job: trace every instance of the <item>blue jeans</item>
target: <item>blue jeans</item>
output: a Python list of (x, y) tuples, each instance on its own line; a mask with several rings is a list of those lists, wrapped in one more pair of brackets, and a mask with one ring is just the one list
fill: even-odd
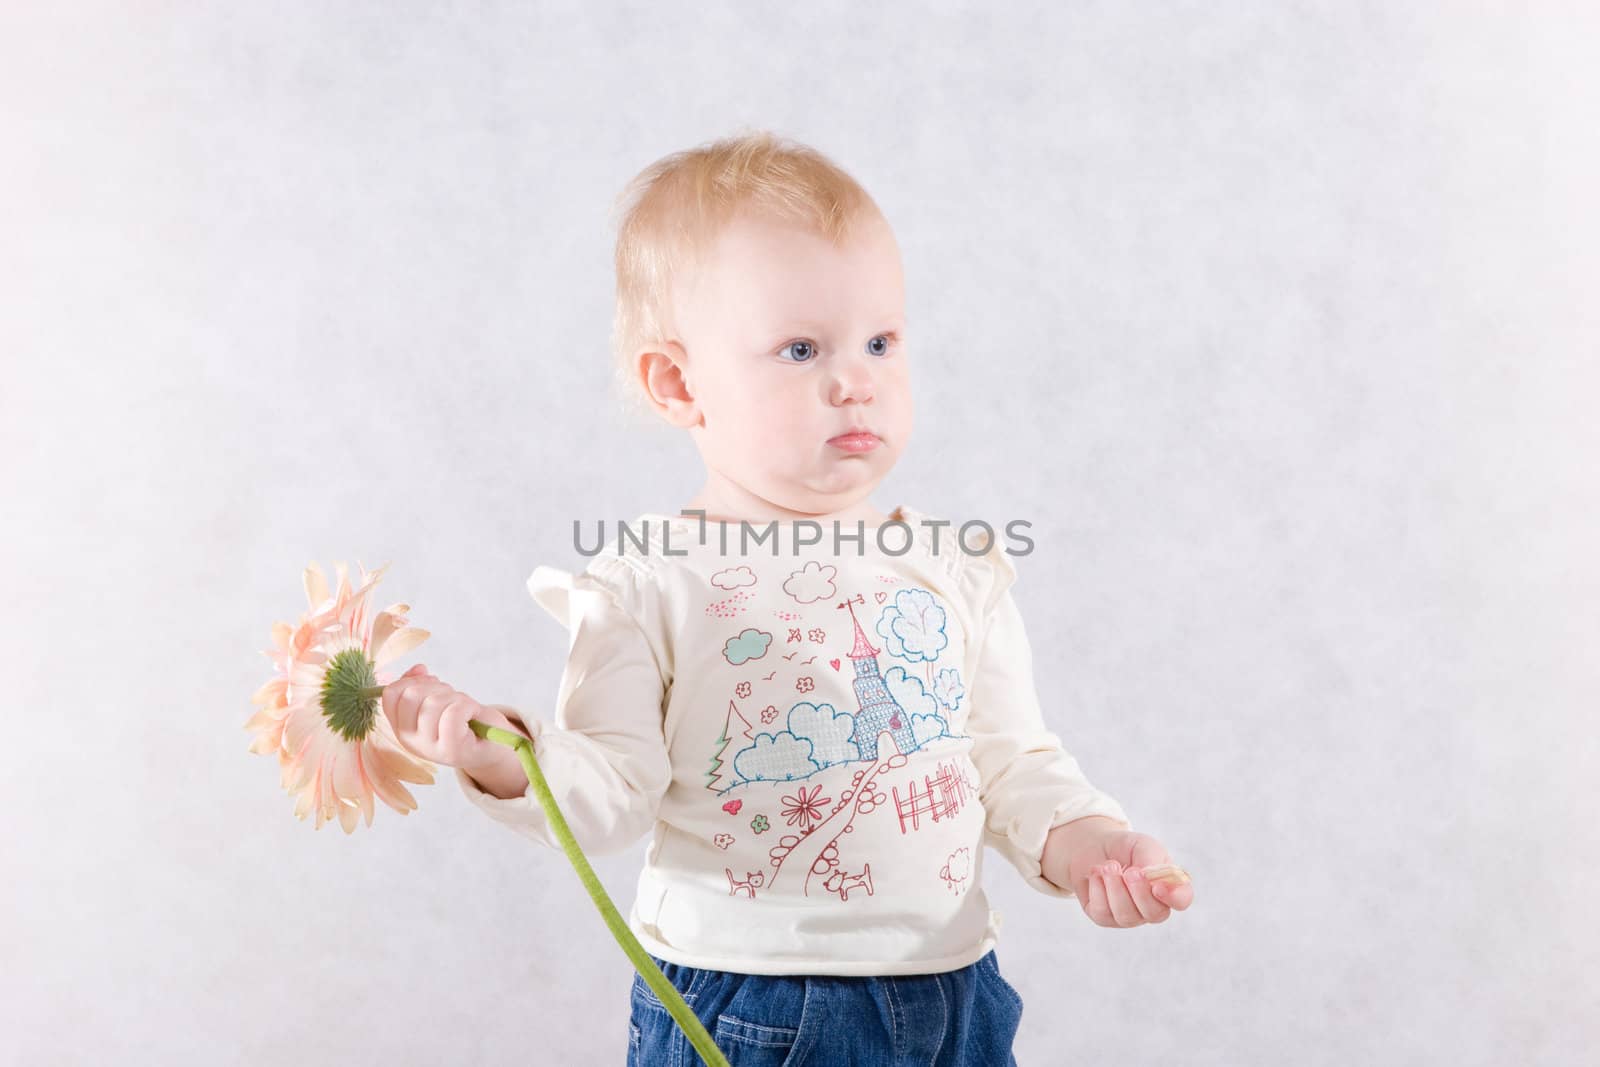
[[(1000, 974), (996, 954), (992, 951), (968, 967), (941, 973), (885, 976), (753, 975), (683, 966), (652, 957), (734, 1067), (837, 1067), (1016, 1067), (1012, 1046), (1022, 1015), (1023, 999)], [(635, 972), (631, 995), (627, 1067), (697, 1067), (703, 1062), (649, 985)]]

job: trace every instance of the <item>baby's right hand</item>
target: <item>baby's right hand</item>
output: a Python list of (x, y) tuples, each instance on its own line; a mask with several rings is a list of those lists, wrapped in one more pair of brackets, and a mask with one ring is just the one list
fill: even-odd
[(497, 742), (478, 737), (467, 723), (471, 718), (514, 733), (521, 733), (502, 712), (482, 705), (468, 695), (454, 689), (431, 674), (419, 662), (385, 687), (382, 697), (383, 710), (404, 748), (417, 757), (460, 769), (472, 774), (503, 763), (513, 750)]

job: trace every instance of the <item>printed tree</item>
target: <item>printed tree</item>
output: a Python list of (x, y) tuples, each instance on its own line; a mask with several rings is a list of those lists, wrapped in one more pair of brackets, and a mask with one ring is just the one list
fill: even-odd
[(934, 662), (950, 642), (945, 629), (947, 618), (945, 610), (928, 590), (914, 588), (898, 591), (892, 603), (879, 618), (876, 628), (890, 654), (913, 662), (924, 662), (927, 676), (925, 689), (933, 690), (935, 686)]
[(733, 738), (732, 722), (736, 717), (744, 727), (738, 734), (743, 740), (753, 741), (751, 725), (738, 710), (735, 703), (730, 700), (723, 730), (717, 740), (717, 748), (712, 757), (710, 767), (706, 772), (706, 788), (714, 792), (725, 791), (718, 788), (721, 778), (721, 769), (723, 765), (723, 754)]

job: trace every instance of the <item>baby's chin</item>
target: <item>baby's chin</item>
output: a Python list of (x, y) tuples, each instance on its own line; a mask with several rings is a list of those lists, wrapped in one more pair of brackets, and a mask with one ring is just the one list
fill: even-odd
[(841, 505), (841, 498), (847, 496), (854, 499), (860, 499), (876, 491), (886, 472), (882, 464), (876, 462), (868, 463), (858, 459), (851, 461), (836, 461), (809, 477), (790, 482), (794, 496), (809, 498), (817, 506), (803, 510), (820, 511), (832, 510)]

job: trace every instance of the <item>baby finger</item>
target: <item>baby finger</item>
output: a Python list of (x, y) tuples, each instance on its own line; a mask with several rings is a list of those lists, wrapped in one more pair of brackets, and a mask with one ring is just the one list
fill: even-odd
[(1138, 867), (1130, 867), (1123, 872), (1123, 878), (1134, 904), (1145, 921), (1155, 923), (1164, 921), (1170, 916), (1170, 909), (1154, 895), (1152, 886)]
[(1121, 866), (1113, 860), (1102, 869), (1108, 905), (1118, 925), (1123, 927), (1138, 926), (1143, 920), (1129, 893), (1128, 889), (1121, 876)]

